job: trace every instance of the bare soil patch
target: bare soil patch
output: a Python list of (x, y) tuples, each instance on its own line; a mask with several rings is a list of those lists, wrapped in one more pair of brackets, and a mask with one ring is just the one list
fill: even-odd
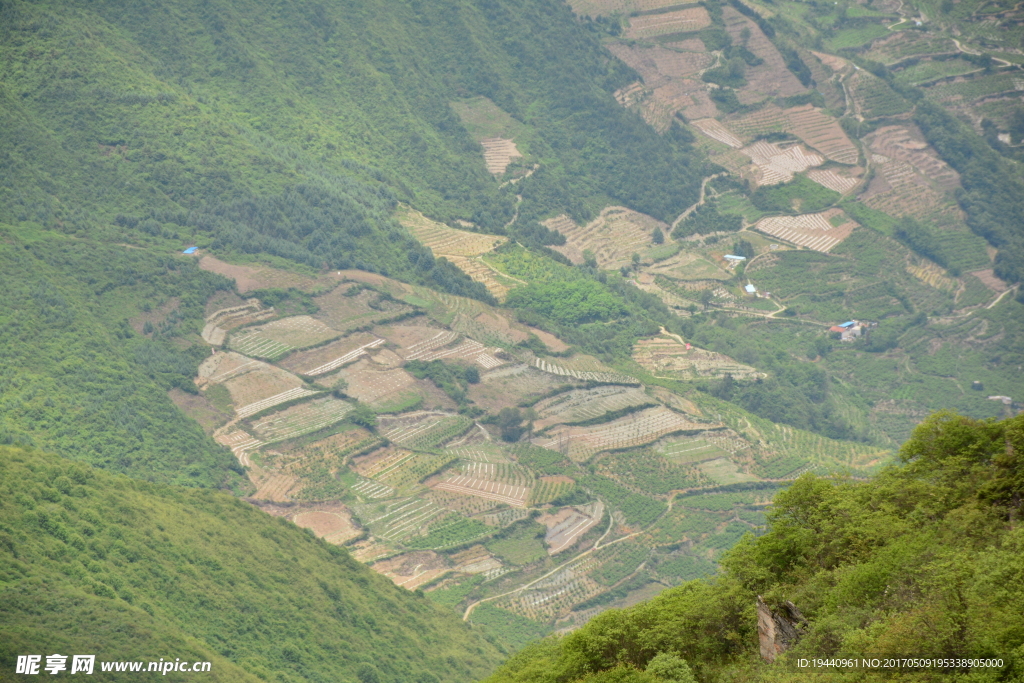
[(210, 435), (219, 427), (223, 425), (230, 419), (230, 415), (219, 410), (204, 396), (200, 394), (190, 394), (173, 387), (168, 393), (169, 398), (185, 415), (197, 421), (206, 433)]
[(347, 510), (341, 511), (335, 511), (316, 510), (296, 513), (290, 518), (298, 526), (312, 530), (315, 535), (330, 543), (339, 545), (360, 535), (361, 530), (353, 521)]
[(353, 334), (315, 349), (293, 353), (280, 362), (281, 367), (301, 375), (316, 376), (329, 373), (364, 356), (378, 352), (382, 344), (381, 338), (370, 333), (362, 332)]
[(286, 289), (292, 287), (305, 291), (315, 291), (326, 286), (333, 286), (335, 280), (327, 276), (313, 277), (263, 265), (241, 265), (231, 264), (209, 255), (204, 255), (199, 262), (199, 266), (204, 270), (222, 275), (235, 281), (237, 290), (241, 293), (259, 289), (278, 288)]
[(418, 551), (404, 554), (375, 563), (370, 568), (390, 579), (397, 585), (412, 590), (431, 581), (452, 568), (445, 557), (431, 551)]
[(699, 6), (655, 14), (637, 16), (630, 18), (629, 25), (624, 34), (626, 38), (635, 39), (650, 38), (667, 34), (695, 31), (705, 28), (712, 23), (705, 7)]

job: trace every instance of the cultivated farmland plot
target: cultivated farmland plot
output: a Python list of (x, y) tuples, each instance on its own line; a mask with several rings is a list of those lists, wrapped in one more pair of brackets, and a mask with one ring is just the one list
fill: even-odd
[(676, 0), (573, 0), (569, 3), (577, 16), (606, 16), (614, 14), (629, 14), (634, 12), (654, 10), (681, 4)]
[(297, 348), (303, 348), (319, 344), (342, 334), (313, 317), (303, 315), (281, 319), (255, 327), (246, 328), (230, 336), (229, 347), (246, 355), (274, 360)]
[(253, 298), (248, 300), (242, 305), (221, 309), (206, 317), (204, 326), (201, 335), (206, 342), (213, 346), (222, 346), (229, 330), (242, 325), (260, 321), (275, 316), (274, 307), (264, 308), (258, 299)]
[(493, 355), (501, 351), (501, 348), (489, 348), (472, 339), (466, 338), (457, 344), (452, 344), (458, 340), (459, 335), (453, 331), (441, 331), (431, 338), (412, 345), (405, 349), (407, 360), (433, 361), (448, 358), (469, 360), (477, 363), (489, 371), (506, 363)]
[(835, 119), (809, 104), (788, 109), (785, 112), (790, 124), (790, 131), (799, 137), (807, 144), (823, 154), (830, 160), (849, 165), (856, 165), (859, 156), (857, 149)]
[(414, 551), (374, 563), (370, 568), (390, 579), (397, 585), (411, 591), (431, 581), (452, 569), (446, 558), (431, 551)]
[(600, 268), (616, 268), (630, 264), (632, 254), (646, 250), (652, 243), (653, 231), (657, 228), (665, 232), (670, 230), (668, 225), (649, 216), (623, 207), (613, 206), (602, 210), (599, 216), (585, 226), (578, 226), (564, 215), (544, 222), (549, 228), (557, 230), (566, 237), (566, 245), (553, 248), (566, 256), (575, 263), (582, 263), (584, 250), (592, 251)]
[(584, 601), (606, 590), (586, 575), (599, 564), (592, 555), (581, 560), (572, 562), (563, 569), (531, 587), (512, 596), (497, 601), (498, 606), (531, 619), (545, 621), (567, 613), (573, 605)]
[(575, 486), (575, 481), (568, 477), (561, 475), (553, 475), (549, 476), (544, 476), (539, 478), (530, 495), (529, 504), (532, 506), (542, 505), (555, 501), (562, 496), (570, 492)]
[(784, 149), (779, 144), (759, 140), (739, 151), (750, 157), (752, 163), (758, 168), (759, 172), (756, 178), (758, 185), (772, 185), (784, 183), (791, 181), (796, 173), (800, 173), (812, 167), (821, 165), (825, 159), (814, 152), (809, 152), (801, 145), (794, 145)]
[(633, 17), (629, 20), (629, 26), (625, 32), (625, 37), (630, 39), (647, 38), (668, 34), (694, 31), (705, 28), (711, 24), (711, 20), (705, 8), (700, 6), (650, 15), (644, 15)]
[(273, 443), (315, 432), (342, 421), (354, 408), (353, 404), (334, 398), (323, 398), (292, 406), (281, 411), (262, 417), (252, 424), (252, 432), (266, 443)]
[(202, 386), (211, 383), (223, 384), (228, 388), (238, 416), (243, 418), (279, 404), (318, 393), (307, 388), (302, 380), (284, 370), (260, 361), (246, 358), (236, 353), (229, 352), (213, 354), (200, 365), (197, 383)]
[(408, 449), (430, 449), (452, 440), (465, 432), (474, 424), (467, 416), (436, 412), (421, 411), (399, 416), (382, 416), (379, 420), (379, 433), (390, 441)]
[(464, 551), (452, 554), (450, 558), (455, 570), (462, 573), (471, 574), (481, 574), (493, 571), (502, 567), (502, 562), (495, 557), (482, 545), (476, 545)]
[(614, 385), (568, 391), (537, 403), (534, 408), (540, 419), (534, 421), (534, 428), (539, 431), (555, 424), (579, 422), (599, 417), (607, 413), (626, 408), (652, 403), (652, 399), (640, 388)]
[[(822, 213), (793, 216), (774, 216), (762, 218), (754, 226), (757, 230), (777, 238), (817, 251), (826, 253), (849, 236), (857, 224), (851, 220), (839, 209), (830, 209)], [(838, 226), (832, 225), (832, 220), (837, 217), (846, 219)]]
[(363, 519), (368, 524), (374, 536), (385, 541), (400, 542), (414, 535), (418, 535), (420, 531), (437, 518), (445, 516), (449, 513), (430, 501), (418, 498), (402, 498), (388, 504), (384, 511), (371, 517), (364, 515)]
[(342, 370), (340, 374), (348, 384), (345, 393), (364, 403), (377, 403), (412, 389), (418, 380), (400, 367), (389, 370), (381, 370), (374, 364), (366, 360), (362, 360)]
[(737, 378), (753, 378), (766, 376), (752, 367), (738, 362), (728, 356), (687, 345), (674, 338), (666, 336), (659, 336), (651, 338), (639, 340), (633, 350), (633, 359), (643, 367), (657, 376), (678, 379), (693, 379), (703, 377), (724, 377), (725, 373)]
[(513, 158), (522, 157), (513, 140), (496, 137), (482, 139), (480, 143), (483, 148), (484, 159), (488, 172), (497, 176), (502, 175)]
[(329, 511), (322, 510), (305, 511), (294, 514), (291, 519), (298, 526), (312, 530), (315, 535), (329, 543), (340, 545), (358, 536), (361, 532), (345, 509), (340, 508)]
[(692, 125), (705, 135), (734, 149), (739, 149), (744, 146), (743, 140), (725, 125), (714, 118), (708, 118), (704, 119), (690, 121)]
[(474, 496), (517, 507), (525, 507), (531, 492), (530, 487), (515, 485), (477, 477), (470, 474), (455, 474), (432, 484), (430, 488), (466, 495)]
[[(791, 71), (786, 68), (785, 61), (774, 45), (754, 22), (742, 15), (731, 6), (723, 6), (723, 14), (726, 29), (735, 45), (743, 45), (764, 61), (759, 65), (745, 68), (745, 77), (748, 83), (738, 90), (738, 99), (743, 105), (762, 101), (767, 97), (786, 97), (803, 93), (807, 91)], [(749, 31), (749, 38), (743, 38)]]
[(909, 162), (874, 153), (870, 156), (877, 172), (865, 192), (859, 198), (870, 207), (894, 216), (912, 216), (919, 219), (930, 220), (940, 225), (947, 224), (960, 228), (964, 225), (962, 213), (951, 197), (944, 191), (937, 188)]
[(233, 431), (217, 434), (214, 438), (219, 443), (229, 448), (242, 466), (247, 467), (251, 467), (252, 463), (247, 454), (257, 450), (265, 444), (241, 429), (237, 429)]
[(532, 440), (536, 445), (562, 453), (577, 461), (584, 461), (594, 454), (606, 450), (617, 450), (640, 446), (655, 441), (668, 434), (681, 431), (706, 429), (707, 424), (696, 422), (660, 405), (602, 424), (589, 427), (578, 427), (558, 426), (547, 435)]
[(462, 446), (446, 449), (444, 452), (464, 461), (468, 461), (484, 463), (506, 463), (510, 461), (502, 447), (492, 443), (486, 443), (475, 444), (471, 446)]
[(437, 256), (453, 256), (472, 257), (488, 252), (506, 242), (509, 238), (454, 229), (444, 224), (429, 219), (419, 212), (404, 206), (397, 214), (398, 219), (423, 245), (427, 247)]
[(396, 317), (413, 310), (411, 306), (399, 301), (388, 299), (372, 289), (364, 289), (351, 296), (347, 295), (356, 286), (351, 283), (343, 283), (330, 292), (313, 299), (320, 310), (312, 316), (340, 332), (346, 332), (373, 324), (379, 321)]
[(472, 279), (484, 285), (491, 294), (495, 296), (498, 300), (503, 301), (511, 288), (521, 284), (493, 268), (481, 257), (448, 256), (448, 260)]
[[(852, 190), (861, 182), (861, 178), (856, 177), (852, 177), (845, 168), (842, 172), (838, 172), (834, 169), (812, 169), (805, 174), (809, 179), (829, 189), (843, 194), (847, 194)], [(857, 168), (852, 172), (860, 173), (862, 169)]]
[(945, 190), (954, 190), (960, 186), (959, 174), (941, 159), (925, 141), (923, 135), (916, 126), (907, 125), (881, 127), (864, 139), (873, 153), (911, 164), (923, 175)]
[(595, 381), (611, 383), (634, 384), (639, 384), (638, 380), (631, 376), (616, 372), (592, 356), (581, 354), (576, 354), (568, 358), (533, 358), (531, 365), (544, 372), (565, 377), (571, 377), (585, 381)]
[(548, 555), (554, 555), (572, 547), (587, 531), (599, 523), (604, 513), (604, 504), (600, 501), (596, 501), (587, 505), (561, 509), (555, 513), (540, 516), (537, 521), (546, 526), (545, 543), (548, 547)]
[(281, 367), (305, 376), (314, 377), (330, 373), (371, 353), (385, 344), (385, 340), (368, 333), (357, 333), (318, 348), (293, 354), (281, 362)]
[(713, 481), (717, 484), (725, 485), (760, 480), (756, 476), (740, 471), (737, 465), (730, 459), (726, 457), (721, 457), (716, 459), (703, 462), (699, 465), (699, 469)]
[(729, 456), (730, 452), (705, 439), (698, 438), (667, 441), (660, 445), (657, 450), (668, 461), (678, 464), (690, 464), (710, 461)]
[(774, 104), (770, 104), (753, 112), (726, 119), (725, 124), (730, 131), (735, 131), (735, 136), (752, 137), (773, 133), (790, 132), (790, 122), (784, 110)]
[(436, 454), (416, 452), (398, 448), (390, 448), (384, 451), (384, 456), (365, 467), (357, 466), (357, 471), (363, 476), (397, 489), (419, 482), (433, 473), (438, 471), (454, 460), (454, 456), (447, 454)]

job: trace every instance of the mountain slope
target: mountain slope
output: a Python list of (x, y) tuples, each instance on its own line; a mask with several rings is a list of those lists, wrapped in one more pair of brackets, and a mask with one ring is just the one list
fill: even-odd
[[(726, 571), (712, 582), (693, 581), (627, 610), (606, 612), (566, 638), (540, 641), (515, 656), (487, 682), (496, 683), (555, 681), (633, 681), (686, 680), (658, 674), (654, 656), (684, 659), (700, 681), (879, 680), (901, 676), (896, 671), (798, 672), (794, 661), (800, 657), (970, 657), (1002, 659), (994, 668), (934, 667), (903, 675), (922, 681), (976, 680), (1020, 681), (1024, 675), (1024, 580), (1019, 561), (1024, 535), (1019, 522), (1023, 489), (1024, 418), (1019, 417), (997, 423), (979, 422), (948, 413), (934, 415), (922, 424), (901, 452), (903, 467), (889, 469), (870, 482), (830, 481), (807, 475), (776, 497), (767, 533), (759, 538), (747, 537), (725, 558)], [(758, 658), (758, 595), (776, 615), (785, 614), (787, 601), (807, 618), (796, 622), (796, 644), (772, 665)]]
[[(501, 652), (453, 615), (401, 589), (352, 560), (346, 550), (326, 545), (301, 530), (226, 495), (138, 482), (40, 452), (3, 447), (0, 455), (0, 662), (5, 672), (13, 671), (15, 655), (42, 652), (96, 653), (98, 660), (153, 660), (178, 657), (212, 661), (216, 680), (270, 680), (457, 681), (485, 675), (498, 660)], [(67, 624), (93, 624), (87, 629), (68, 629)]]

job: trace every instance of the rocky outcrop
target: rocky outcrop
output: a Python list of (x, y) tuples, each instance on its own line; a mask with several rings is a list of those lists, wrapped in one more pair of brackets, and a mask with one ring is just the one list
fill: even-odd
[(789, 601), (784, 602), (780, 607), (779, 611), (773, 611), (765, 602), (762, 597), (757, 596), (758, 632), (761, 658), (771, 663), (799, 639), (806, 624), (806, 620), (793, 603)]

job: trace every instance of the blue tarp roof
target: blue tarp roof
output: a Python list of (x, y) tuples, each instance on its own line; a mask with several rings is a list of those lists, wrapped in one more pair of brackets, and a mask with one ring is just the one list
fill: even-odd
[(841, 324), (840, 327), (845, 327), (843, 328), (855, 326), (856, 322), (854, 321), (848, 321), (848, 322)]
[(746, 260), (746, 258), (747, 257), (730, 254), (726, 254), (725, 253), (724, 258), (729, 259), (742, 260)]
[(185, 254), (191, 254), (197, 251), (197, 247), (193, 246), (186, 249), (181, 253)]
[(755, 286), (751, 284), (747, 284), (746, 286), (745, 284), (745, 289), (748, 293), (752, 293), (756, 292), (756, 288)]

